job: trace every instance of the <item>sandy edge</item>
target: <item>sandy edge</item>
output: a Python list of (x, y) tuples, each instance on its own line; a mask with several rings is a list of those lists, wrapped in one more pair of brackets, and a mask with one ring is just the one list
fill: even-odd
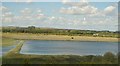
[[(18, 39), (31, 40), (65, 40), (78, 41), (101, 41), (114, 42), (118, 42), (118, 41), (120, 38), (104, 37), (99, 37), (85, 36), (75, 36), (61, 35), (49, 35), (37, 34), (23, 33), (2, 33), (2, 37), (11, 38)], [(73, 40), (72, 38), (73, 36)]]

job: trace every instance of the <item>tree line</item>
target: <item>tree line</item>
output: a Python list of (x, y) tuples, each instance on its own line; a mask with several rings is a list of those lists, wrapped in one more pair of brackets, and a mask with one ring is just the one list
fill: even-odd
[(49, 34), (62, 35), (69, 35), (73, 36), (71, 35), (84, 36), (95, 36), (108, 37), (120, 37), (118, 36), (119, 32), (117, 31), (114, 32), (110, 31), (102, 31), (88, 30), (82, 30), (68, 29), (61, 29), (47, 28), (40, 28), (33, 26), (30, 26), (26, 27), (2, 27), (2, 32), (7, 33), (7, 32), (14, 33), (30, 33), (39, 34), (37, 33), (42, 34)]

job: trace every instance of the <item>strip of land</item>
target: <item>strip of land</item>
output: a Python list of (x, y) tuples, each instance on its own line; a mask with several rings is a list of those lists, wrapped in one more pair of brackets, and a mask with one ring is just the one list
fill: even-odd
[(3, 33), (2, 36), (4, 38), (10, 38), (24, 40), (66, 40), (79, 41), (101, 41), (114, 42), (118, 42), (119, 38), (107, 37), (100, 37), (86, 36), (75, 36), (61, 35), (49, 35), (39, 34), (25, 33)]
[(18, 54), (20, 51), (23, 45), (24, 41), (19, 41), (19, 43), (16, 47), (16, 48), (11, 49), (10, 51), (6, 53), (7, 54), (3, 56), (9, 56), (10, 57), (14, 55), (12, 54)]

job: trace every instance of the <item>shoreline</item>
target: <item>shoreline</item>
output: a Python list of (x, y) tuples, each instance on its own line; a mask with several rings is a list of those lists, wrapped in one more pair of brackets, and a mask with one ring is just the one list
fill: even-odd
[(23, 45), (23, 42), (25, 41), (21, 41), (17, 44), (19, 45), (16, 45), (16, 47), (8, 51), (4, 56), (8, 56), (11, 55), (12, 57), (13, 54), (17, 54), (18, 53), (19, 54)]
[(108, 42), (120, 42), (118, 41), (119, 39), (120, 38), (106, 37), (100, 37), (86, 36), (75, 36), (61, 35), (50, 35), (38, 34), (24, 33), (2, 33), (2, 37), (5, 38), (10, 38), (24, 40), (60, 40), (67, 41), (65, 40), (70, 41), (97, 41), (101, 42), (99, 41)]

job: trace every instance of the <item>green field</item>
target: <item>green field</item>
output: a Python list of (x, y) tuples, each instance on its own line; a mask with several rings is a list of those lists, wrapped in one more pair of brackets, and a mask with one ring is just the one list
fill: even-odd
[[(17, 40), (8, 38), (2, 38), (2, 46), (10, 46), (15, 45)], [(1, 46), (1, 45), (0, 44), (0, 46)]]

